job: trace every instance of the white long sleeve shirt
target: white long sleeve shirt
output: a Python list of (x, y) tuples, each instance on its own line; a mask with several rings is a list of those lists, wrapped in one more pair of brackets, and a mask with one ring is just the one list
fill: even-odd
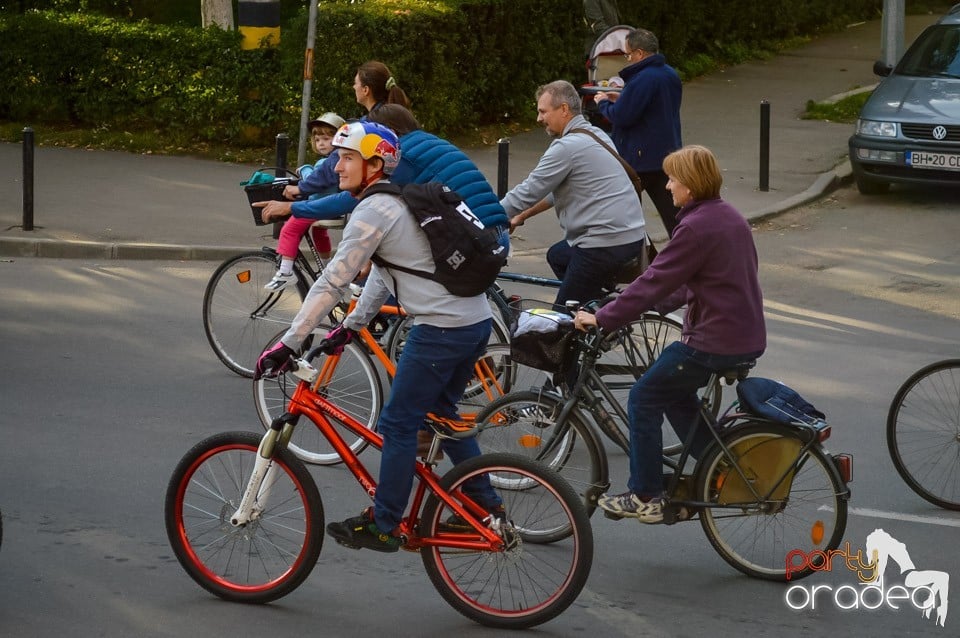
[[(421, 271), (434, 272), (435, 268), (428, 240), (404, 202), (398, 197), (387, 194), (374, 194), (362, 200), (355, 208), (344, 230), (334, 257), (311, 288), (290, 328), (281, 341), (296, 350), (311, 332), (326, 319), (362, 268), (375, 252), (387, 261)], [(397, 298), (407, 314), (414, 316), (415, 325), (422, 323), (439, 327), (459, 327), (473, 324), (491, 317), (491, 310), (484, 294), (473, 297), (457, 297), (439, 283), (400, 271), (375, 265), (354, 312), (343, 321), (346, 327), (359, 330), (371, 320), (390, 293)]]

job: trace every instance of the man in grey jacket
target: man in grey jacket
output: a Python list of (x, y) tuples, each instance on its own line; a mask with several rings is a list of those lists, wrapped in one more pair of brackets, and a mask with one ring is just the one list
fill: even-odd
[(589, 130), (612, 149), (614, 144), (602, 130), (590, 124), (581, 113), (581, 100), (574, 86), (560, 79), (540, 87), (537, 92), (538, 120), (550, 135), (556, 137), (527, 178), (500, 201), (511, 220), (511, 232), (532, 216), (554, 207), (566, 238), (548, 249), (547, 259), (556, 277), (563, 280), (555, 301), (561, 308), (567, 300), (586, 302), (601, 297), (604, 287), (614, 284), (615, 274), (624, 264), (641, 252), (645, 238), (645, 224), (640, 201), (631, 181), (617, 157), (591, 136), (578, 130)]
[[(443, 418), (458, 419), (456, 406), (473, 374), (474, 364), (485, 350), (491, 329), (491, 310), (485, 296), (456, 297), (438, 283), (394, 268), (375, 265), (355, 309), (325, 339), (342, 347), (371, 320), (390, 293), (402, 301), (406, 313), (414, 318), (393, 378), (390, 398), (381, 413), (377, 427), (384, 440), (373, 507), (365, 508), (359, 516), (326, 525), (328, 533), (343, 546), (395, 553), (404, 542), (401, 525), (414, 479), (418, 432), (428, 411)], [(366, 121), (344, 125), (335, 136), (332, 144), (339, 149), (336, 169), (340, 186), (360, 199), (345, 228), (335, 256), (312, 286), (292, 324), (279, 343), (262, 353), (257, 365), (257, 376), (270, 376), (281, 372), (312, 331), (326, 319), (363, 266), (376, 254), (389, 262), (432, 273), (435, 268), (428, 240), (402, 198), (382, 192), (363, 196), (369, 186), (388, 179), (400, 160), (399, 142), (393, 131), (377, 123)], [(468, 491), (496, 517), (503, 516), (502, 501), (484, 477), (468, 486)], [(455, 464), (481, 454), (475, 438), (443, 440), (442, 449)]]

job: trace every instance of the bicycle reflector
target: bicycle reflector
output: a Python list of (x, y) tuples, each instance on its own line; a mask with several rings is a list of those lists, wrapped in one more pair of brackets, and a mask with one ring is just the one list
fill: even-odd
[(542, 442), (542, 438), (536, 435), (532, 434), (526, 434), (519, 437), (518, 442), (521, 448), (536, 448), (540, 446)]
[(249, 283), (251, 279), (251, 270), (245, 270), (240, 272), (236, 276), (238, 282), (242, 284)]
[(845, 484), (852, 482), (852, 455), (844, 453), (833, 455), (833, 460)]
[(824, 537), (824, 524), (822, 520), (818, 520), (811, 526), (811, 540), (815, 546), (819, 546), (822, 542)]

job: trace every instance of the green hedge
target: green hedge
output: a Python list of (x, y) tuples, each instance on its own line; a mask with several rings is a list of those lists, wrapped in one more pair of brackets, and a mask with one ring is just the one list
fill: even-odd
[[(77, 14), (29, 13), (18, 18), (0, 20), (0, 37), (5, 43), (0, 54), (0, 119), (30, 122), (68, 122), (85, 126), (151, 126), (163, 129), (181, 127), (206, 140), (230, 138), (238, 134), (244, 125), (254, 123), (268, 127), (280, 126), (285, 95), (280, 76), (268, 69), (276, 67), (277, 51), (240, 51), (239, 34), (218, 29), (198, 29), (123, 22), (97, 16)], [(246, 99), (251, 95), (261, 95), (259, 100)]]
[[(36, 124), (65, 121), (81, 126), (132, 126), (187, 130), (192, 138), (209, 141), (231, 141), (244, 130), (259, 129), (261, 141), (268, 141), (278, 131), (298, 131), (307, 15), (305, 3), (284, 21), (278, 48), (242, 52), (237, 32), (109, 18), (90, 13), (57, 11), (0, 12), (0, 69), (0, 120)], [(411, 96), (418, 117), (427, 129), (446, 135), (478, 125), (511, 120), (531, 121), (534, 113), (533, 93), (537, 85), (562, 77), (577, 83), (587, 80), (584, 64), (585, 29), (579, 0), (323, 0), (318, 7), (312, 110), (334, 110), (347, 117), (360, 115), (351, 87), (355, 68), (368, 59), (381, 59), (391, 67), (400, 86)], [(722, 4), (705, 0), (646, 0), (642, 3), (620, 2), (624, 21), (657, 32), (669, 61), (680, 69), (696, 67), (697, 56), (725, 59), (739, 47), (748, 47), (791, 36), (812, 34), (853, 20), (876, 17), (883, 0), (731, 0)], [(120, 12), (136, 3), (132, 0), (48, 0), (48, 4), (110, 5)]]

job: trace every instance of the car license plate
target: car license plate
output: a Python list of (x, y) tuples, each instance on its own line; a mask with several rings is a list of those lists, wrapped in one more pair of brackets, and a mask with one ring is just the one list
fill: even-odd
[(908, 151), (905, 158), (907, 164), (914, 168), (925, 168), (960, 171), (960, 155), (954, 154), (934, 153), (919, 151)]

